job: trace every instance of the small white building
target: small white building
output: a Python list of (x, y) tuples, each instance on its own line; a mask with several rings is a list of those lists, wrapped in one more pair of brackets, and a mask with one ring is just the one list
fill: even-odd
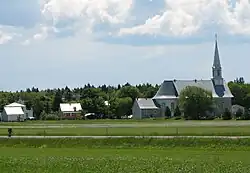
[(81, 114), (82, 108), (80, 103), (61, 103), (60, 106), (60, 110), (62, 113), (62, 117), (65, 119), (75, 119), (78, 117), (76, 116), (81, 116)]
[(9, 121), (23, 121), (29, 118), (29, 117), (33, 117), (33, 110), (31, 109), (32, 110), (27, 110), (25, 105), (17, 103), (13, 102), (15, 103), (10, 104), (5, 106), (2, 113), (1, 114), (1, 120), (4, 121), (8, 122)]
[(160, 117), (161, 115), (159, 114), (160, 110), (155, 104), (154, 100), (153, 100), (149, 98), (137, 98), (134, 103), (132, 109), (132, 117), (135, 119), (152, 118)]
[(2, 113), (2, 121), (8, 122), (19, 121), (24, 121), (26, 117), (25, 116), (24, 110), (25, 106), (25, 105), (20, 104), (16, 103), (11, 103), (13, 104), (7, 105), (5, 106)]

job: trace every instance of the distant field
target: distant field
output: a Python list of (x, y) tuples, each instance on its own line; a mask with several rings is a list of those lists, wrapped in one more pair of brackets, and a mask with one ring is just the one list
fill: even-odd
[(71, 140), (65, 139), (61, 140), (53, 139), (46, 140), (28, 139), (21, 140), (11, 139), (0, 140), (0, 167), (1, 173), (17, 172), (20, 173), (34, 173), (34, 169), (36, 173), (83, 173), (100, 173), (152, 173), (156, 172), (163, 173), (167, 172), (176, 173), (195, 173), (199, 172), (206, 173), (228, 173), (249, 172), (250, 166), (250, 162), (249, 158), (250, 152), (249, 139), (239, 140), (184, 139), (164, 140), (138, 139), (129, 139), (119, 140), (115, 139), (103, 140), (83, 140), (77, 139)]
[[(15, 126), (13, 129), (13, 136), (30, 136), (28, 135), (35, 136), (179, 136), (177, 135), (184, 136), (250, 136), (250, 126), (219, 126), (213, 127), (215, 126), (195, 127), (137, 127), (113, 127), (107, 128), (103, 127), (103, 128), (98, 127), (94, 128), (79, 127), (71, 128), (73, 127), (55, 128), (51, 128), (47, 127), (43, 128), (34, 128), (26, 127), (18, 128), (21, 126)], [(0, 128), (0, 136), (7, 136), (7, 128)]]

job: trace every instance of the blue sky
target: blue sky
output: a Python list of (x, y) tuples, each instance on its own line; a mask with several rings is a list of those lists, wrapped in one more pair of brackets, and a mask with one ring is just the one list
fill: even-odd
[(246, 0), (196, 0), (78, 0), (28, 0), (24, 2), (20, 0), (10, 0), (6, 1), (0, 0), (0, 33), (1, 81), (0, 90), (14, 91), (28, 88), (33, 86), (41, 88), (74, 87), (79, 87), (90, 82), (95, 85), (106, 84), (116, 85), (127, 83), (136, 84), (148, 82), (153, 84), (160, 83), (166, 79), (211, 79), (211, 68), (213, 60), (214, 46), (214, 34), (218, 32), (221, 62), (223, 66), (223, 75), (227, 82), (240, 76), (244, 77), (246, 81), (250, 81), (250, 75), (248, 71), (250, 61), (249, 57), (250, 51), (250, 2)]

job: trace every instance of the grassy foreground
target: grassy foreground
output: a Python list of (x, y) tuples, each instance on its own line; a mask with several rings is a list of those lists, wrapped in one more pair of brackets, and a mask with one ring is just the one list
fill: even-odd
[[(229, 127), (223, 126), (221, 127), (131, 127), (121, 127), (99, 128), (101, 127), (95, 128), (78, 127), (74, 128), (70, 127), (56, 128), (19, 128), (17, 127), (13, 128), (13, 136), (25, 136), (29, 135), (34, 136), (74, 136), (179, 136), (177, 135), (184, 136), (250, 136), (250, 126), (231, 126)], [(0, 128), (0, 136), (7, 136), (7, 128)]]
[(124, 139), (101, 139), (97, 140), (89, 139), (10, 139), (0, 139), (0, 167), (1, 173), (17, 172), (22, 173), (37, 173), (83, 173), (100, 173), (153, 173), (157, 172), (162, 173), (168, 172), (175, 173), (194, 173), (198, 172), (207, 173), (226, 173), (249, 172), (250, 164), (249, 156), (250, 152), (250, 139), (231, 140), (225, 139), (172, 139), (168, 140), (156, 139), (139, 139), (128, 138)]
[(122, 149), (118, 150), (112, 149), (93, 149), (89, 150), (71, 149), (64, 148), (59, 150), (55, 149), (0, 149), (1, 154), (0, 159), (0, 168), (2, 173), (18, 172), (19, 173), (34, 173), (34, 169), (36, 173), (83, 173), (132, 173), (153, 173), (157, 172), (162, 173), (168, 172), (175, 173), (195, 173), (199, 172), (206, 173), (234, 173), (238, 172), (247, 173), (250, 167), (249, 155), (250, 151), (222, 151), (190, 149), (183, 149), (183, 148), (163, 150), (131, 149)]

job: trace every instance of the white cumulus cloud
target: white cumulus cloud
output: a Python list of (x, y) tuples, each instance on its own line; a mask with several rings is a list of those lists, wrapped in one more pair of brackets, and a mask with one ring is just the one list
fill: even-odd
[(38, 33), (37, 33), (33, 36), (34, 40), (43, 40), (47, 38), (48, 34), (49, 28), (45, 26), (41, 26), (41, 31)]
[(133, 5), (133, 0), (43, 0), (41, 7), (41, 11), (47, 20), (52, 20), (53, 24), (55, 25), (61, 21), (68, 20), (79, 21), (88, 25), (90, 28), (96, 24), (101, 23), (117, 24), (125, 22), (130, 13), (130, 11)]
[(4, 44), (8, 42), (13, 39), (13, 35), (5, 32), (3, 30), (2, 32), (0, 27), (0, 46), (2, 44)]
[(224, 32), (236, 34), (250, 34), (250, 4), (249, 0), (238, 0), (235, 6), (232, 5), (232, 1), (228, 0), (165, 0), (165, 11), (161, 14), (156, 15), (146, 20), (144, 24), (138, 25), (133, 27), (120, 29), (119, 35), (136, 34), (166, 35), (177, 36), (186, 36), (199, 33), (207, 30), (213, 26), (216, 26)]

